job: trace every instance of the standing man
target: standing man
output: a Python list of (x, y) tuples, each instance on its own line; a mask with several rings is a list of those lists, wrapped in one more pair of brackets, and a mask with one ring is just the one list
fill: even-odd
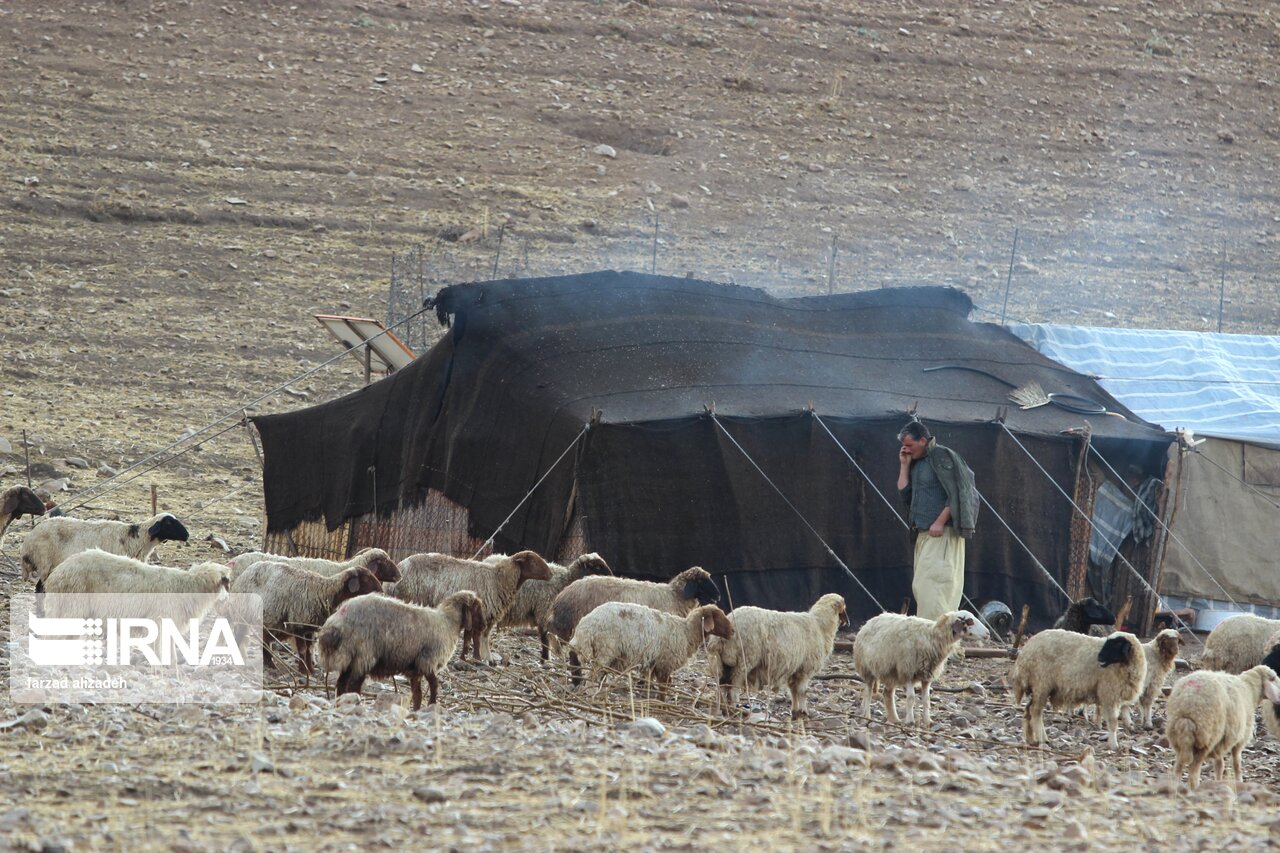
[(977, 496), (972, 472), (958, 453), (936, 442), (922, 423), (911, 421), (898, 433), (900, 470), (897, 484), (904, 503), (909, 509), (909, 518), (915, 543), (912, 591), (917, 604), (917, 615), (932, 620), (946, 612), (959, 609), (964, 583), (965, 539), (973, 535), (977, 516)]

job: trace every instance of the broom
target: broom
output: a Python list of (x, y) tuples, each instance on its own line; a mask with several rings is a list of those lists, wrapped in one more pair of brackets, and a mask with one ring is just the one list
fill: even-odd
[(1051, 400), (1049, 396), (1037, 382), (1031, 381), (1008, 393), (1008, 398), (1023, 410), (1031, 409), (1049, 404)]

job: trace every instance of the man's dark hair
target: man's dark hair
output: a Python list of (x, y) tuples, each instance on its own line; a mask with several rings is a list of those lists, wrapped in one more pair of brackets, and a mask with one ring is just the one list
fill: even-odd
[(898, 440), (901, 441), (904, 437), (909, 436), (915, 440), (928, 440), (932, 437), (929, 431), (925, 425), (918, 421), (913, 421), (906, 424), (898, 433)]

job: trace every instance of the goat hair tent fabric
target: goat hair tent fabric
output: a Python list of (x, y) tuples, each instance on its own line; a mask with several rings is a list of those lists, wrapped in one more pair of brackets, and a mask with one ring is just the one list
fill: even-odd
[[(737, 604), (801, 610), (828, 590), (844, 593), (854, 614), (880, 611), (818, 540), (823, 538), (884, 607), (895, 610), (910, 588), (911, 547), (897, 496), (897, 431), (914, 413), (974, 468), (979, 489), (1060, 583), (1066, 574), (1072, 507), (1047, 478), (1071, 491), (1080, 439), (1068, 433), (1091, 421), (1094, 444), (1104, 453), (1160, 477), (1169, 437), (1129, 412), (1094, 382), (1046, 358), (1000, 327), (969, 322), (969, 297), (951, 288), (901, 288), (802, 298), (778, 298), (760, 290), (688, 279), (609, 271), (579, 275), (455, 285), (438, 292), (434, 308), (449, 330), (431, 350), (403, 370), (338, 400), (286, 414), (254, 417), (264, 445), (268, 529), (277, 531), (322, 518), (330, 529), (375, 510), (384, 517), (420, 503), (431, 488), (467, 509), (473, 536), (488, 537), (520, 506), (494, 539), (498, 550), (530, 548), (553, 556), (575, 516), (589, 545), (622, 574), (663, 580), (694, 564), (709, 569)], [(1066, 603), (1023, 548), (984, 507), (969, 554), (967, 588), (971, 595), (1031, 604), (1038, 620), (1052, 617)], [(1022, 412), (1006, 398), (1010, 390), (1034, 381), (1047, 391), (1098, 404), (1114, 415), (1088, 416), (1050, 404)]]

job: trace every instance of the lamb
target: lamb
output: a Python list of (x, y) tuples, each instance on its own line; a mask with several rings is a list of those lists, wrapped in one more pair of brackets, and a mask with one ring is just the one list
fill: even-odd
[[(145, 563), (139, 560), (97, 549), (90, 549), (67, 557), (47, 578), (41, 603), (43, 615), (62, 618), (75, 617), (87, 618), (168, 617), (180, 624), (203, 616), (217, 600), (225, 597), (230, 587), (229, 569), (216, 562), (199, 563), (188, 570)], [(197, 594), (159, 600), (149, 599), (147, 594), (173, 594), (177, 593)], [(119, 594), (116, 598), (99, 600), (88, 595)]]
[(1086, 597), (1072, 602), (1061, 616), (1055, 622), (1052, 628), (1084, 634), (1088, 634), (1091, 625), (1105, 625), (1110, 626), (1115, 624), (1117, 618), (1108, 609), (1092, 597)]
[(1089, 704), (1095, 704), (1108, 729), (1111, 749), (1118, 749), (1118, 717), (1122, 706), (1137, 702), (1145, 684), (1147, 659), (1139, 640), (1130, 633), (1115, 632), (1104, 639), (1060, 629), (1049, 629), (1033, 636), (1019, 653), (1009, 677), (1015, 703), (1029, 697), (1024, 712), (1023, 733), (1027, 745), (1042, 744), (1045, 739), (1043, 716), (1046, 704), (1063, 711)]
[(0, 541), (2, 541), (4, 534), (11, 523), (24, 515), (38, 516), (44, 514), (45, 508), (43, 501), (29, 488), (25, 486), (14, 486), (0, 493)]
[[(1280, 702), (1272, 702), (1263, 704), (1262, 715), (1265, 728), (1272, 737), (1280, 739)], [(1269, 651), (1262, 664), (1269, 667), (1275, 672), (1280, 674), (1280, 632), (1276, 632), (1268, 641)]]
[(686, 664), (702, 643), (707, 634), (728, 639), (733, 637), (734, 629), (727, 616), (714, 604), (698, 607), (681, 617), (640, 604), (612, 601), (596, 607), (579, 622), (569, 644), (574, 653), (591, 666), (592, 677), (602, 679), (609, 672), (638, 671), (658, 686), (659, 694), (663, 696), (674, 672)]
[(546, 562), (534, 551), (526, 550), (490, 563), (457, 558), (437, 553), (413, 555), (401, 562), (402, 579), (388, 588), (388, 594), (403, 601), (428, 606), (436, 606), (448, 596), (464, 589), (473, 591), (482, 603), (483, 628), (474, 636), (473, 643), (477, 659), (490, 661), (492, 632), (514, 604), (519, 587), (528, 580), (550, 580), (551, 572)]
[[(1147, 643), (1142, 644), (1147, 664), (1143, 687), (1137, 702), (1142, 712), (1141, 720), (1144, 727), (1148, 729), (1152, 728), (1152, 712), (1155, 699), (1160, 693), (1167, 675), (1174, 669), (1175, 663), (1182, 641), (1177, 631), (1173, 629), (1166, 629), (1161, 631)], [(1126, 728), (1132, 728), (1129, 711), (1126, 707)]]
[(912, 724), (915, 719), (915, 685), (921, 686), (924, 725), (931, 725), (931, 685), (942, 673), (948, 658), (964, 636), (983, 638), (988, 637), (988, 631), (970, 612), (961, 610), (944, 613), (935, 620), (890, 613), (883, 613), (867, 621), (855, 637), (853, 652), (855, 666), (864, 681), (863, 715), (870, 718), (872, 697), (877, 687), (883, 687), (886, 715), (891, 722), (899, 723), (895, 702), (895, 690), (900, 685), (905, 687), (908, 708), (905, 723)]
[[(700, 567), (690, 567), (665, 584), (618, 577), (588, 577), (571, 584), (559, 593), (553, 601), (551, 623), (552, 635), (566, 644), (573, 636), (580, 620), (604, 602), (615, 601), (642, 604), (663, 612), (683, 617), (698, 606), (719, 602), (720, 594), (710, 575)], [(581, 680), (580, 661), (576, 652), (570, 649), (568, 655), (572, 681), (576, 686)]]
[(383, 549), (367, 548), (345, 561), (338, 561), (315, 558), (299, 557), (289, 557), (261, 552), (248, 552), (233, 558), (229, 564), (233, 571), (233, 581), (253, 564), (264, 561), (282, 563), (307, 570), (326, 577), (331, 577), (353, 567), (367, 568), (383, 584), (400, 581), (401, 574), (398, 566)]
[(1239, 675), (1203, 670), (1191, 674), (1175, 683), (1167, 704), (1166, 736), (1176, 756), (1172, 771), (1173, 784), (1177, 785), (1184, 769), (1188, 770), (1189, 788), (1198, 788), (1202, 763), (1211, 758), (1215, 764), (1215, 778), (1221, 780), (1224, 774), (1226, 757), (1230, 752), (1236, 783), (1243, 781), (1241, 755), (1243, 748), (1252, 742), (1255, 728), (1254, 710), (1263, 699), (1272, 704), (1280, 701), (1280, 683), (1275, 672), (1267, 666), (1258, 665)]
[(110, 520), (84, 520), (62, 516), (45, 520), (26, 536), (21, 557), (23, 578), (36, 578), (36, 593), (44, 591), (44, 583), (56, 567), (70, 556), (95, 548), (145, 562), (158, 545), (165, 541), (187, 541), (189, 537), (186, 527), (172, 514), (164, 512), (142, 522), (132, 523)]
[(292, 638), (304, 672), (308, 677), (314, 672), (311, 653), (313, 638), (320, 625), (344, 602), (354, 597), (382, 591), (382, 584), (369, 569), (361, 566), (353, 566), (329, 577), (286, 563), (259, 561), (243, 572), (232, 584), (231, 591), (238, 593), (256, 593), (262, 599), (263, 651), (264, 666), (274, 666), (269, 644), (273, 638), (285, 643), (287, 637)]
[(475, 593), (467, 590), (453, 593), (442, 600), (438, 608), (422, 607), (380, 595), (363, 596), (344, 603), (326, 620), (317, 637), (321, 663), (327, 671), (337, 672), (336, 694), (359, 693), (367, 676), (384, 677), (405, 674), (410, 680), (413, 710), (418, 710), (422, 703), (421, 678), (426, 677), (429, 688), (429, 704), (436, 704), (438, 685), (437, 674), (451, 657), (457, 644), (459, 632), (474, 633), (482, 624), (483, 603)]
[(1215, 627), (1207, 637), (1201, 664), (1204, 669), (1224, 671), (1230, 673), (1239, 673), (1259, 664), (1267, 653), (1267, 641), (1280, 627), (1280, 620), (1271, 620), (1251, 614), (1242, 614), (1225, 620)]
[[(566, 567), (553, 563), (548, 564), (552, 576), (547, 580), (530, 580), (521, 585), (511, 606), (498, 626), (505, 628), (537, 627), (541, 648), (541, 660), (549, 660), (549, 636), (551, 628), (552, 604), (557, 595), (567, 586), (585, 577), (612, 574), (607, 562), (597, 553), (588, 553), (577, 558)], [(494, 560), (493, 555), (485, 561)]]
[(835, 635), (840, 626), (849, 624), (844, 598), (837, 594), (825, 594), (806, 612), (782, 612), (747, 606), (735, 609), (729, 617), (734, 629), (733, 636), (727, 639), (712, 638), (708, 643), (709, 672), (722, 686), (726, 701), (731, 704), (735, 701), (735, 691), (744, 689), (777, 691), (785, 686), (790, 688), (792, 719), (807, 715), (806, 691), (811, 678), (824, 664), (833, 651)]

